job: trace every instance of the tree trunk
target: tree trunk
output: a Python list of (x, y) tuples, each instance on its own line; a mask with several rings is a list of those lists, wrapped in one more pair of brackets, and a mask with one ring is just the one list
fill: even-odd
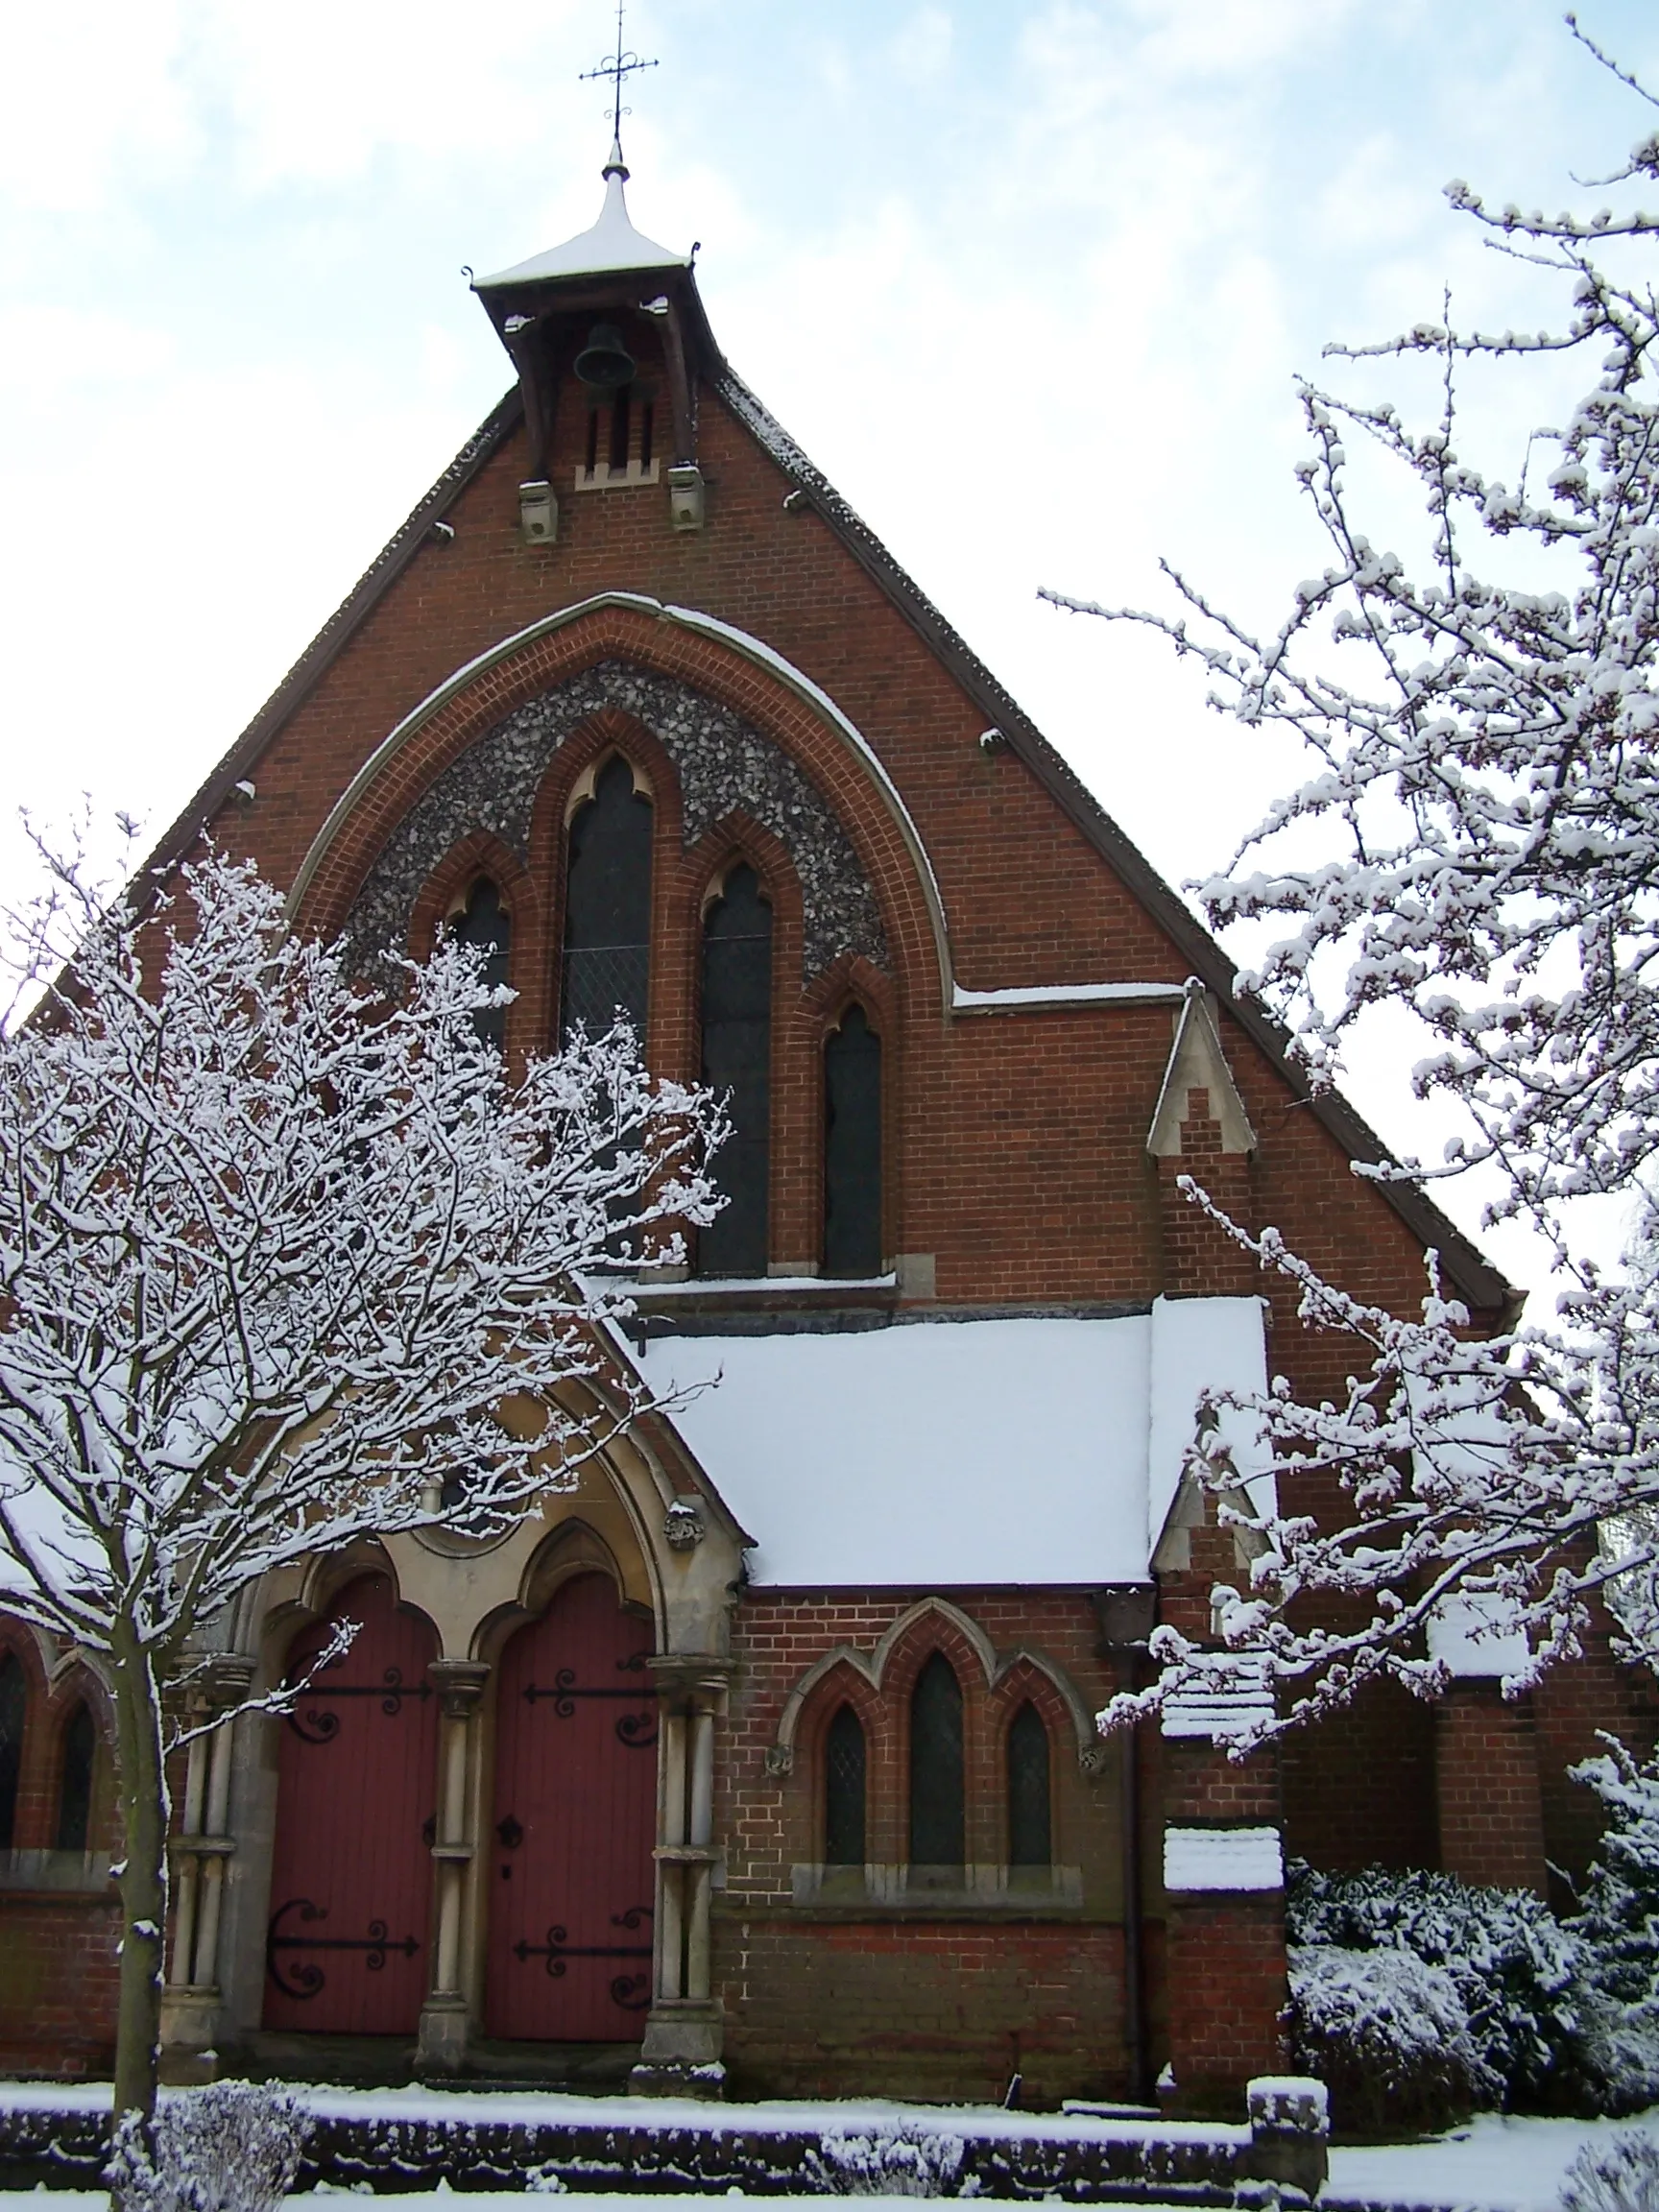
[(160, 2010), (167, 1905), (167, 1845), (170, 1807), (163, 1751), (161, 1701), (152, 1661), (130, 1622), (117, 1622), (112, 1641), (119, 1805), (122, 1818), (124, 1869), (119, 1882), (123, 1923), (113, 2105), (114, 2120), (130, 2110), (138, 2114), (147, 2133), (155, 2107), (158, 2079)]

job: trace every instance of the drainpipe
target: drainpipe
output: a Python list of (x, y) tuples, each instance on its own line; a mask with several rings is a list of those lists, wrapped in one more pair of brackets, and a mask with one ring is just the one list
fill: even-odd
[[(1142, 1832), (1139, 1725), (1119, 1730), (1120, 1850), (1123, 1892), (1125, 2040), (1130, 2057), (1130, 2089), (1133, 2102), (1148, 2105), (1152, 2100), (1149, 2034), (1144, 1968)], [(1147, 1643), (1156, 1620), (1156, 1588), (1149, 1583), (1109, 1586), (1092, 1593), (1099, 1630), (1097, 1654), (1112, 1663), (1118, 1693), (1140, 1688)]]

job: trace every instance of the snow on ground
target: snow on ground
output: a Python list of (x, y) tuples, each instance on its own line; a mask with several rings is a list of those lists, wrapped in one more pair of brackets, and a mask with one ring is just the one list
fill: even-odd
[(1323, 2199), (1335, 2203), (1361, 2202), (1385, 2205), (1479, 2207), (1480, 2212), (1555, 2212), (1565, 2172), (1583, 2143), (1639, 2129), (1659, 2139), (1658, 2108), (1636, 2120), (1593, 2122), (1484, 2115), (1446, 2137), (1419, 2144), (1333, 2150), (1330, 2181)]

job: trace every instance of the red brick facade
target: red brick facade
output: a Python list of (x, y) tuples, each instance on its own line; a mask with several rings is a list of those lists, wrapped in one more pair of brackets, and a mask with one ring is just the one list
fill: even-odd
[[(782, 751), (830, 806), (873, 892), (889, 952), (885, 968), (854, 956), (805, 974), (802, 889), (788, 851), (738, 806), (686, 845), (676, 768), (653, 732), (616, 709), (594, 713), (555, 755), (536, 794), (523, 852), (475, 824), (434, 863), (408, 910), (408, 948), (421, 952), (473, 876), (491, 874), (512, 917), (510, 1053), (545, 1049), (555, 1038), (566, 813), (583, 771), (615, 748), (648, 779), (656, 810), (648, 1062), (665, 1076), (698, 1075), (697, 932), (710, 887), (739, 855), (758, 874), (774, 911), (770, 1265), (780, 1277), (815, 1271), (822, 1239), (822, 1043), (855, 996), (883, 1041), (883, 1251), (903, 1264), (889, 1302), (970, 1312), (1142, 1312), (1161, 1296), (1268, 1296), (1271, 1361), (1314, 1396), (1339, 1389), (1353, 1348), (1302, 1331), (1289, 1295), (1175, 1189), (1191, 1172), (1246, 1226), (1267, 1224), (1359, 1297), (1408, 1311), (1423, 1296), (1423, 1226), (1353, 1173), (1341, 1127), (1310, 1107), (1176, 908), (1006, 701), (1001, 740), (984, 745), (989, 681), (836, 506), (754, 434), (708, 356), (698, 397), (705, 526), (673, 530), (661, 484), (573, 496), (586, 420), (565, 406), (548, 469), (562, 505), (556, 543), (527, 545), (518, 523), (528, 439), (513, 406), (393, 549), (227, 762), (163, 857), (183, 854), (200, 826), (300, 896), (301, 926), (337, 930), (388, 840), (441, 776), (513, 709), (608, 661), (666, 677), (734, 710)], [(1191, 2102), (1233, 2100), (1247, 2075), (1278, 2068), (1285, 1935), (1278, 1892), (1164, 1897), (1159, 1873), (1165, 1821), (1284, 1827), (1286, 1847), (1324, 1866), (1442, 1862), (1474, 1879), (1542, 1883), (1545, 1862), (1581, 1863), (1594, 1819), (1563, 1773), (1608, 1720), (1645, 1725), (1604, 1651), (1511, 1709), (1471, 1687), (1434, 1717), (1377, 1691), (1333, 1724), (1244, 1767), (1144, 1731), (1139, 1760), (1145, 2049), (1137, 2058), (1127, 2010), (1124, 1765), (1089, 1724), (1120, 1677), (1087, 1587), (745, 1591), (732, 1613), (729, 1704), (716, 1728), (712, 1982), (733, 2087), (772, 2093), (875, 2091), (991, 2098), (1019, 2073), (1033, 2098), (1133, 2093), (1167, 2058)], [(950, 1657), (964, 1694), (968, 1892), (936, 1901), (837, 1887), (824, 1870), (821, 1736), (842, 1700), (858, 1712), (869, 1746), (868, 1862), (878, 1872), (904, 1864), (909, 1690), (933, 1650)], [(107, 1905), (0, 1889), (0, 2064), (101, 2065), (113, 1980)], [(1229, 1147), (1222, 1098), (1195, 1082), (1178, 1104), (1179, 1152), (1148, 1152), (1180, 998), (963, 1009), (949, 995), (1103, 983), (1178, 986), (1207, 958), (1220, 1050), (1253, 1145)], [(1007, 1868), (1005, 1732), (1027, 1698), (1044, 1718), (1052, 1757), (1053, 1880), (1022, 1887)], [(1164, 1617), (1206, 1634), (1211, 1584), (1238, 1571), (1230, 1535), (1201, 1527), (1162, 1591)], [(44, 1841), (56, 1707), (31, 1644), (32, 1710), (15, 1842)], [(1497, 1282), (1448, 1230), (1444, 1244), (1470, 1302), (1492, 1318)], [(637, 316), (628, 329), (647, 376), (666, 375), (656, 329)]]

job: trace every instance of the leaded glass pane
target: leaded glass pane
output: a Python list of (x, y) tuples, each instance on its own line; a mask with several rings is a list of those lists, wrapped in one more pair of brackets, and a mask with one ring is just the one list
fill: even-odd
[(653, 814), (650, 799), (636, 790), (633, 769), (620, 756), (613, 756), (596, 778), (593, 798), (576, 811), (569, 831), (561, 1002), (561, 1036), (566, 1038), (579, 1022), (590, 1037), (608, 1031), (619, 1014), (627, 1016), (643, 1042), (648, 998)]
[(0, 1661), (0, 1850), (12, 1847), (26, 1711), (26, 1681), (22, 1666), (13, 1654), (6, 1654)]
[(755, 872), (745, 865), (733, 870), (705, 922), (702, 999), (703, 1080), (726, 1098), (733, 1131), (711, 1164), (713, 1179), (728, 1202), (714, 1221), (698, 1233), (698, 1272), (709, 1276), (761, 1276), (766, 1271), (768, 1246), (772, 916)]
[(89, 1840), (96, 1732), (89, 1709), (84, 1704), (79, 1707), (64, 1731), (56, 1843), (60, 1850), (85, 1852)]
[(965, 1862), (964, 1777), (962, 1695), (957, 1677), (944, 1654), (935, 1653), (922, 1670), (912, 1695), (910, 1763), (910, 1860), (913, 1865), (959, 1869)]
[(1025, 1702), (1017, 1713), (1008, 1735), (1007, 1759), (1009, 1863), (1016, 1866), (1045, 1866), (1051, 1863), (1050, 1758), (1047, 1731), (1033, 1703)]
[(854, 1005), (825, 1046), (825, 1267), (828, 1274), (857, 1277), (878, 1274), (881, 1260), (881, 1044), (861, 1006)]
[(825, 1861), (827, 1864), (863, 1866), (866, 1857), (866, 1742), (863, 1727), (852, 1707), (844, 1704), (833, 1717), (826, 1741), (825, 1791)]

